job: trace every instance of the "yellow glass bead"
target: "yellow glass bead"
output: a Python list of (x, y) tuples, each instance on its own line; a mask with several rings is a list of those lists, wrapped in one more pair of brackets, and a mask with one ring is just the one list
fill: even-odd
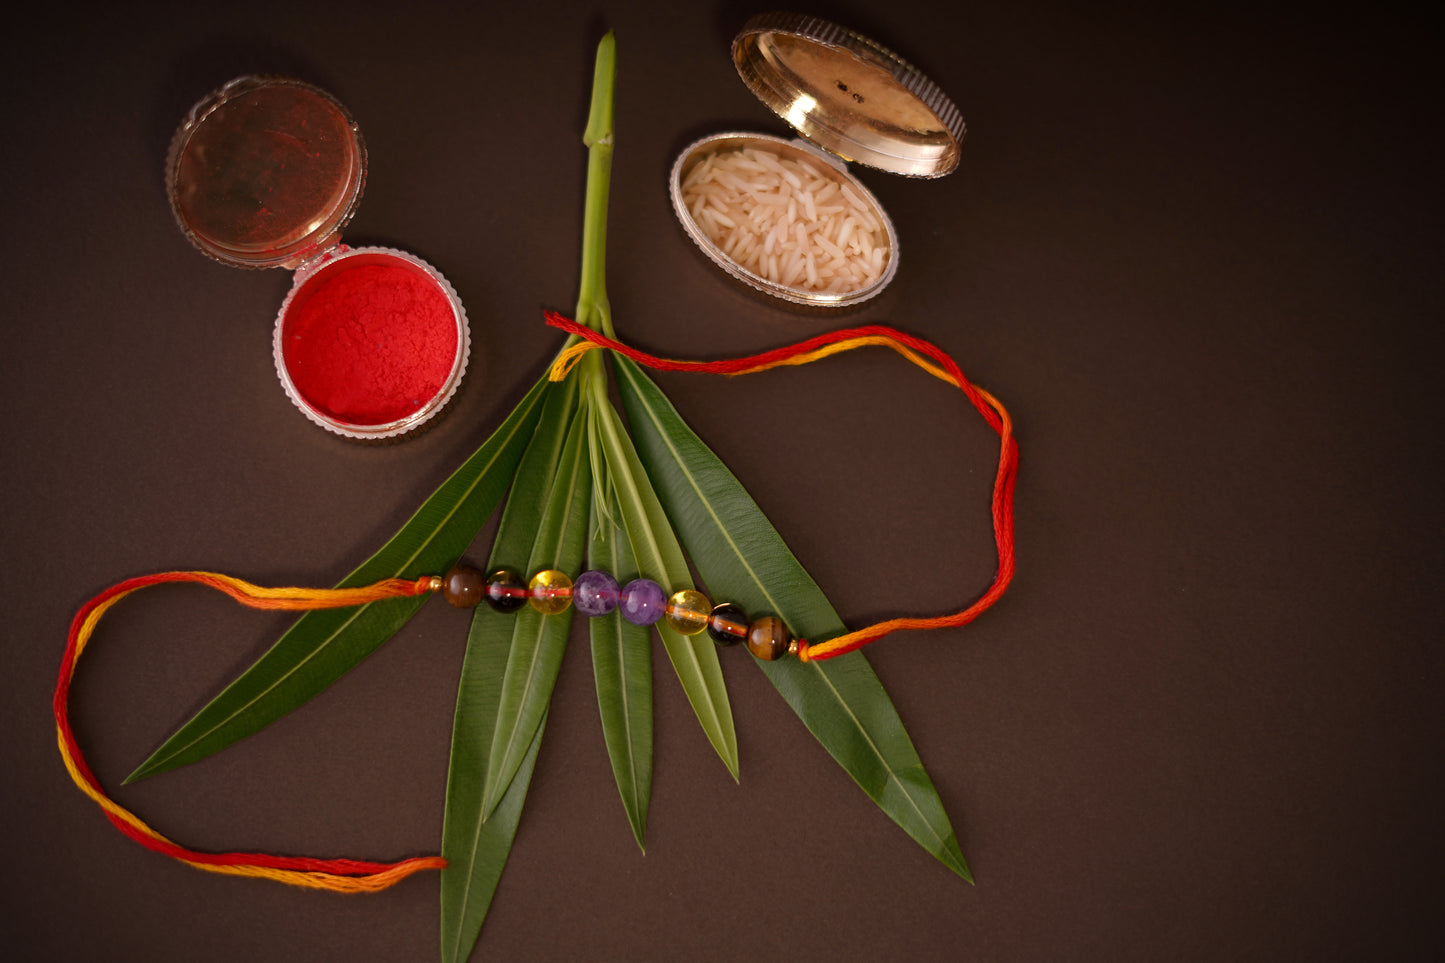
[(700, 633), (707, 627), (712, 611), (711, 604), (705, 595), (694, 589), (684, 589), (673, 594), (668, 600), (664, 616), (668, 625), (680, 634), (690, 636)]
[(557, 614), (565, 611), (571, 605), (572, 582), (568, 575), (558, 570), (544, 570), (534, 575), (529, 584), (528, 595), (529, 604), (536, 610), (544, 615)]

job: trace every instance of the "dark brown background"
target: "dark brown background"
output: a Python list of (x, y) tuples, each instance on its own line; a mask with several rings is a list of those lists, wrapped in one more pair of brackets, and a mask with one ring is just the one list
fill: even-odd
[[(1410, 18), (1210, 4), (813, 4), (912, 58), (956, 99), (971, 127), (960, 171), (938, 182), (863, 172), (902, 234), (901, 274), (884, 297), (844, 320), (802, 316), (742, 297), (690, 249), (666, 202), (666, 170), (683, 143), (719, 129), (784, 130), (742, 87), (725, 56), (730, 36), (759, 5), (619, 2), (608, 4), (218, 3), (31, 16), (7, 28), (3, 158), (4, 486), (3, 824), (7, 830), (0, 955), (27, 960), (435, 959), (437, 883), (423, 876), (376, 897), (340, 897), (197, 873), (125, 841), (68, 782), (55, 749), (49, 702), (70, 613), (118, 579), (168, 568), (212, 568), (266, 583), (330, 584), (366, 557), (499, 421), (558, 345), (540, 313), (574, 304), (584, 162), (580, 141), (595, 40), (615, 27), (620, 56), (609, 278), (619, 331), (645, 349), (698, 358), (753, 352), (850, 322), (885, 321), (936, 341), (1012, 409), (1021, 445), (1018, 579), (1003, 602), (966, 630), (888, 638), (870, 652), (946, 802), (979, 885), (965, 886), (901, 834), (822, 752), (744, 655), (727, 659), (744, 779), (735, 786), (702, 737), (663, 658), (657, 664), (656, 775), (646, 857), (633, 844), (605, 759), (583, 636), (568, 654), (520, 832), (480, 945), (489, 958), (1116, 959), (1426, 958), (1439, 954), (1440, 509), (1438, 53)], [(129, 600), (107, 622), (75, 688), (77, 730), (103, 783), (162, 831), (194, 846), (385, 858), (436, 851), (465, 618), (436, 605), (326, 694), (258, 736), (191, 768), (121, 789), (121, 777), (272, 641), (286, 622), (183, 587)], [(271, 324), (290, 277), (222, 268), (187, 246), (170, 219), (160, 181), (167, 138), (192, 101), (235, 74), (289, 72), (327, 87), (355, 112), (372, 153), (368, 189), (346, 241), (400, 246), (433, 262), (460, 290), (475, 329), (474, 377), (437, 430), (396, 448), (363, 448), (324, 435), (288, 405), (270, 365)], [(660, 379), (684, 415), (740, 476), (850, 623), (961, 607), (991, 578), (991, 436), (961, 399), (887, 354), (868, 352), (731, 383), (684, 375)]]

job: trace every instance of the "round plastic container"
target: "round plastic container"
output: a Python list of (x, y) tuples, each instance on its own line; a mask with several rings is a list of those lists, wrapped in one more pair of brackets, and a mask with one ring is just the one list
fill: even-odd
[(173, 138), (166, 165), (167, 195), (183, 235), (206, 255), (236, 268), (291, 268), (295, 277), (274, 324), (273, 351), (278, 379), (297, 408), (315, 424), (343, 437), (365, 441), (397, 440), (428, 426), (446, 407), (465, 377), (470, 349), (469, 324), (457, 292), (434, 267), (412, 254), (381, 247), (350, 248), (340, 243), (341, 230), (356, 211), (366, 178), (366, 150), (358, 127), (346, 108), (320, 88), (290, 78), (239, 77), (207, 96), (191, 109)]
[[(690, 143), (675, 160), (670, 175), (670, 197), (680, 225), (705, 256), (738, 282), (795, 306), (826, 309), (853, 307), (878, 295), (898, 273), (899, 237), (891, 219), (873, 194), (848, 170), (849, 161), (905, 176), (933, 179), (956, 170), (966, 129), (958, 109), (930, 80), (892, 51), (852, 31), (812, 16), (770, 12), (750, 19), (732, 43), (732, 61), (749, 90), (801, 135), (793, 139), (742, 131), (723, 132)], [(715, 191), (718, 201), (708, 202), (698, 180), (715, 177), (704, 165), (730, 165)], [(758, 181), (748, 181), (751, 171), (772, 165), (768, 157), (777, 159), (787, 174), (758, 170)], [(796, 237), (801, 222), (805, 237)]]

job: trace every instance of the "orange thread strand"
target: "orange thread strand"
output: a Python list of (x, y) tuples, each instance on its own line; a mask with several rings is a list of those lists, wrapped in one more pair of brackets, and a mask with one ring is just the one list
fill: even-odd
[[(68, 720), (69, 692), (79, 660), (101, 618), (114, 604), (140, 588), (171, 582), (190, 582), (211, 587), (250, 607), (271, 610), (306, 610), (359, 605), (388, 598), (412, 596), (440, 590), (440, 580), (430, 576), (414, 580), (388, 579), (369, 586), (345, 589), (267, 588), (225, 575), (206, 572), (170, 572), (130, 579), (106, 590), (82, 607), (73, 619), (53, 703), (59, 748), (65, 768), (81, 791), (95, 802), (120, 831), (142, 845), (203, 871), (268, 879), (292, 885), (341, 892), (376, 892), (421, 870), (445, 868), (446, 861), (438, 856), (412, 858), (389, 864), (342, 859), (317, 859), (254, 853), (204, 853), (176, 845), (105, 794), (85, 760)], [(952, 358), (933, 344), (878, 324), (839, 331), (758, 355), (708, 362), (667, 359), (641, 352), (548, 311), (546, 323), (584, 339), (562, 351), (548, 377), (560, 382), (587, 351), (607, 347), (653, 369), (741, 375), (787, 365), (806, 364), (867, 345), (888, 347), (928, 373), (960, 389), (1000, 437), (1000, 453), (991, 506), (999, 562), (994, 581), (981, 597), (960, 612), (937, 617), (891, 619), (820, 643), (798, 642), (798, 656), (804, 663), (843, 655), (895, 631), (965, 626), (1002, 597), (1014, 575), (1013, 498), (1019, 456), (1008, 411), (994, 396), (970, 383)]]
[(122, 599), (143, 588), (164, 583), (187, 582), (209, 586), (252, 608), (272, 610), (304, 610), (351, 606), (391, 598), (414, 596), (437, 590), (440, 581), (429, 577), (414, 580), (390, 579), (356, 589), (267, 588), (225, 575), (206, 572), (170, 572), (130, 579), (105, 590), (83, 606), (72, 620), (53, 703), (59, 749), (65, 767), (78, 788), (100, 807), (110, 821), (123, 833), (145, 847), (202, 870), (230, 875), (270, 879), (290, 885), (341, 892), (378, 892), (421, 870), (443, 868), (447, 863), (439, 856), (409, 858), (395, 863), (280, 856), (258, 853), (205, 853), (183, 847), (166, 838), (107, 795), (85, 761), (69, 721), (69, 693), (79, 660), (103, 615)]
[(955, 613), (938, 617), (890, 619), (819, 643), (799, 642), (797, 654), (802, 662), (818, 661), (843, 655), (895, 631), (960, 627), (972, 621), (1002, 597), (1015, 573), (1015, 560), (1013, 504), (1019, 454), (1009, 414), (998, 398), (970, 383), (952, 357), (931, 343), (885, 326), (871, 325), (820, 335), (797, 344), (746, 357), (705, 362), (660, 358), (610, 339), (553, 312), (547, 312), (547, 324), (583, 339), (560, 353), (551, 370), (550, 380), (561, 381), (586, 351), (606, 347), (656, 370), (706, 372), (733, 376), (767, 370), (784, 365), (803, 365), (845, 351), (868, 346), (887, 346), (929, 374), (961, 390), (1000, 438), (999, 459), (992, 493), (991, 510), (998, 562), (993, 583), (974, 603)]

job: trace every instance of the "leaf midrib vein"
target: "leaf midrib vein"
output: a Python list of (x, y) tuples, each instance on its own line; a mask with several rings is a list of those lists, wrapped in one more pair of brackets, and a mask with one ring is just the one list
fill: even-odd
[[(185, 744), (158, 760), (152, 770), (161, 764), (175, 758), (202, 742), (278, 687), (330, 646), (349, 626), (375, 603), (369, 602), (359, 607), (303, 659), (215, 724)], [(501, 456), (526, 419), (524, 416), (518, 420), (504, 442), (498, 445), (494, 454), (466, 488), (464, 493), (414, 552), (396, 570), (396, 575), (406, 569), (437, 536), (444, 527), (444, 523), (452, 518)]]
[[(764, 597), (776, 608), (777, 602), (758, 577), (756, 572), (743, 555), (739, 547), (725, 529), (696, 478), (683, 461), (679, 451), (665, 431), (659, 415), (634, 382), (634, 392), (683, 475), (689, 485), (697, 495), (723, 540), (731, 549)], [(817, 673), (864, 739), (869, 748), (883, 765), (890, 781), (897, 783), (915, 812), (942, 845), (942, 838), (919, 806), (908, 786), (900, 779), (865, 727), (861, 723), (826, 674), (815, 663), (808, 666)]]
[[(621, 464), (609, 467), (614, 477), (614, 491), (618, 488), (615, 483), (616, 476), (622, 474), (627, 499), (639, 519), (650, 558), (656, 565), (656, 570), (665, 574), (669, 580), (677, 579), (679, 573), (672, 571), (664, 560), (664, 553), (648, 519), (631, 461), (627, 458), (617, 434), (618, 422), (614, 411), (611, 417), (602, 419), (608, 453)], [(695, 678), (702, 683), (703, 707), (689, 695), (689, 700), (695, 711), (704, 708), (709, 718), (703, 725), (710, 737), (715, 733), (725, 744), (724, 731), (714, 692), (709, 688), (696, 652), (686, 640), (670, 639), (668, 633), (659, 627), (659, 634), (675, 666), (681, 661)], [(633, 530), (629, 525), (629, 541)]]
[[(501, 772), (511, 768), (510, 759), (515, 754), (516, 738), (523, 714), (522, 709), (526, 703), (526, 693), (530, 692), (541, 660), (540, 653), (548, 626), (547, 617), (544, 613), (538, 623), (538, 628), (530, 646), (531, 656), (522, 688), (522, 704), (514, 716), (511, 727), (501, 745), (504, 749)], [(580, 451), (572, 453), (572, 471), (566, 486), (562, 514), (556, 529), (556, 540), (552, 545), (543, 547), (545, 558), (556, 560), (560, 555), (569, 529), (580, 473), (581, 460)], [(505, 787), (498, 787), (494, 782), (490, 791), (483, 796), (497, 795), (490, 808), (484, 805), (483, 812), (496, 808)], [(538, 557), (535, 547), (532, 553), (534, 564)], [(549, 510), (552, 501), (549, 495)], [(546, 561), (539, 564), (553, 564)]]

